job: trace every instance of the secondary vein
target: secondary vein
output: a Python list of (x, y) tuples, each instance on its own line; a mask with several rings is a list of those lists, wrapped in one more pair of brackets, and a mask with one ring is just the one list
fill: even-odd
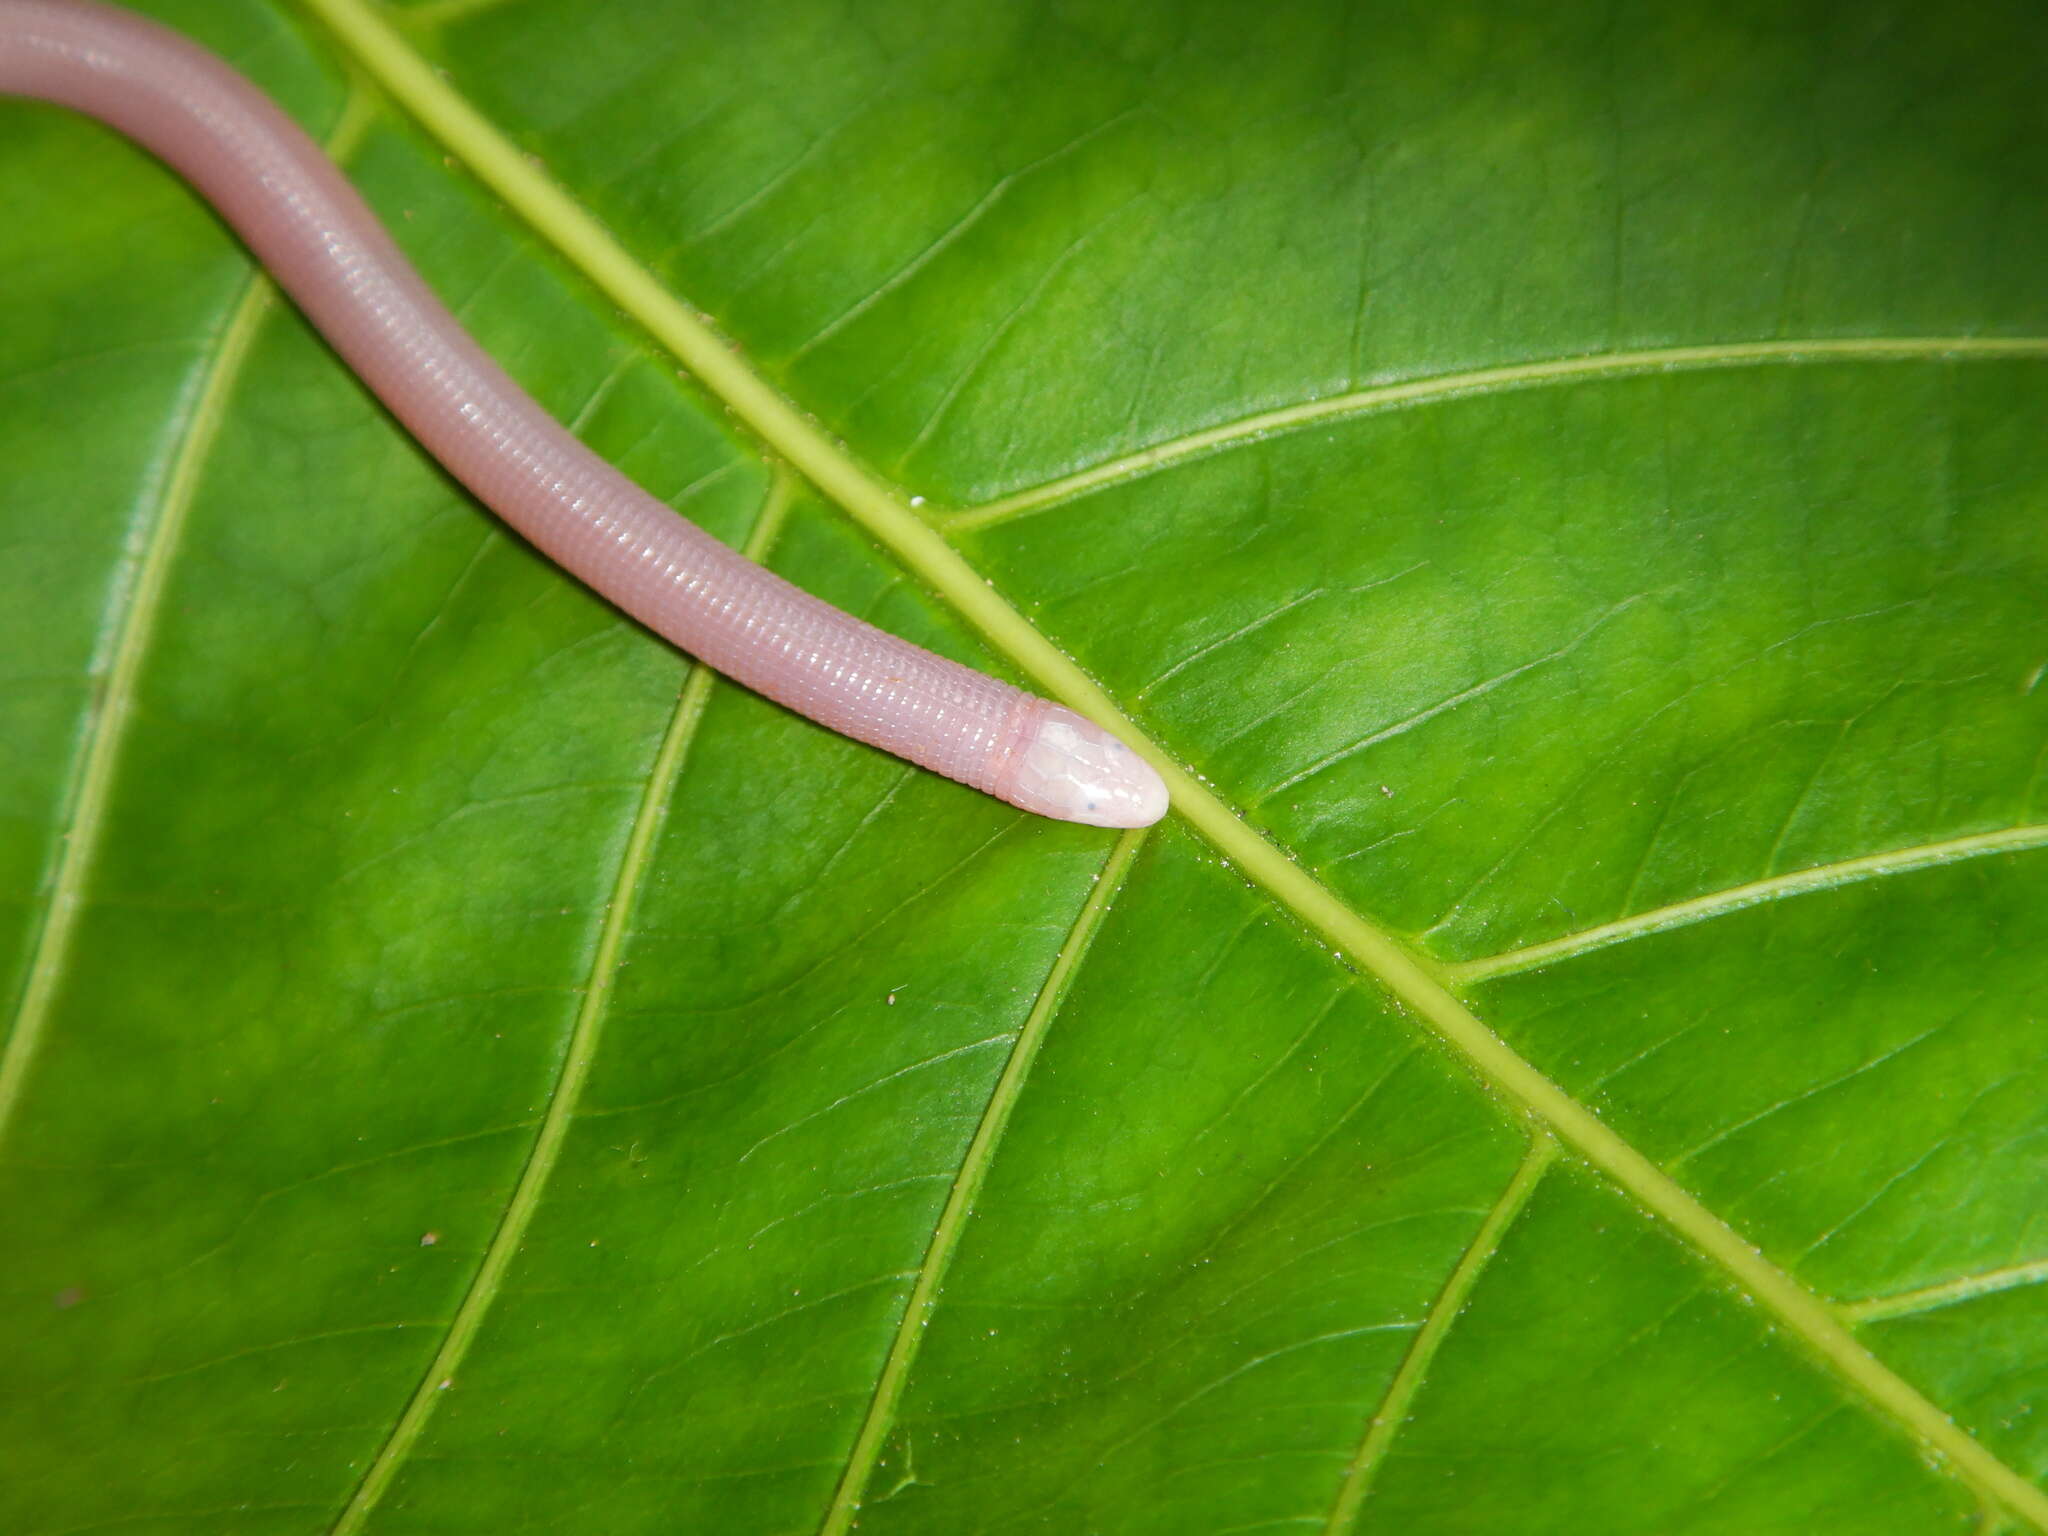
[(1839, 1311), (1854, 1326), (1933, 1311), (2009, 1290), (2048, 1283), (2048, 1259), (1968, 1275), (1948, 1282), (1886, 1296), (1881, 1296), (1840, 1304)]
[(1531, 1142), (1523, 1160), (1451, 1272), (1397, 1370), (1350, 1464), (1325, 1529), (1325, 1536), (1342, 1536), (1353, 1528), (1375, 1478), (1409, 1413), (1437, 1352), (1480, 1277), (1557, 1156), (1557, 1142), (1541, 1132)]
[(1536, 968), (1636, 938), (1695, 923), (1760, 904), (1887, 875), (1934, 867), (1969, 859), (2048, 846), (2048, 825), (2030, 825), (1897, 849), (1753, 881), (1536, 944), (1446, 967), (1452, 982), (1467, 986)]
[[(543, 1192), (557, 1166), (598, 1049), (629, 925), (673, 794), (708, 701), (715, 674), (700, 664), (692, 667), (655, 758), (613, 882), (583, 996), (534, 1142), (485, 1252), (430, 1363), (331, 1530), (330, 1536), (355, 1536), (381, 1500), (431, 1418), (444, 1386), (455, 1378), (529, 1230)], [(745, 547), (751, 558), (762, 559), (782, 527), (789, 500), (789, 479), (776, 475)]]
[(1940, 359), (2048, 358), (2048, 337), (1934, 337), (1798, 338), (1630, 350), (1552, 358), (1455, 372), (1378, 385), (1261, 412), (1177, 437), (953, 514), (945, 523), (950, 532), (977, 528), (1038, 512), (1111, 484), (1135, 478), (1242, 443), (1327, 422), (1460, 398), (1591, 380), (1751, 366)]
[[(4, 1140), (51, 1020), (58, 991), (68, 968), (90, 876), (98, 856), (141, 673), (153, 641), (171, 570), (205, 468), (226, 416), (228, 403), (276, 291), (259, 272), (249, 275), (216, 335), (209, 355), (189, 377), (174, 408), (154, 492), (142, 495), (127, 541), (128, 555), (111, 588), (89, 677), (105, 679), (85, 724), (69, 781), (43, 919), (30, 947), (25, 982), (0, 1059), (0, 1140)], [(330, 154), (343, 159), (355, 145), (368, 122), (366, 100), (354, 93), (346, 102), (326, 145)]]
[(869, 1407), (821, 1529), (821, 1536), (841, 1536), (852, 1527), (895, 1415), (937, 1297), (1013, 1109), (1073, 975), (1086, 954), (1147, 833), (1140, 828), (1119, 837), (1060, 950), (1021, 1029), (963, 1157), (881, 1371)]

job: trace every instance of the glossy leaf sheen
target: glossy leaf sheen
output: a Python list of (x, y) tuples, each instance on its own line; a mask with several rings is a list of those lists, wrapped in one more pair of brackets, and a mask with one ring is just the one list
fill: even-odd
[(2048, 128), (2038, 7), (1280, 5), (426, 3), (392, 13), (399, 47), (554, 179), (801, 416), (767, 447), (581, 268), (466, 174), (478, 137), (439, 143), (351, 70), (358, 45), (263, 0), (161, 0), (149, 8), (235, 59), (335, 149), (439, 289), (542, 400), (661, 497), (817, 592), (952, 656), (1022, 679), (1041, 665), (1023, 627), (966, 623), (967, 586), (878, 546), (869, 502), (914, 511), (1198, 783), (1156, 832), (1123, 838), (1024, 818), (714, 683), (536, 560), (420, 457), (177, 183), (104, 131), (41, 107), (0, 106), (0, 990), (15, 1022), (0, 1068), (0, 1529), (198, 1532), (1897, 1532), (2048, 1529), (2048, 1225), (2048, 285)]

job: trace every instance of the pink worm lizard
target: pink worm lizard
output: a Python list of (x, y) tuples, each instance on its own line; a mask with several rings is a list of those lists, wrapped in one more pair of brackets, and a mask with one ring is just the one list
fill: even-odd
[(1158, 774), (1114, 735), (1074, 712), (889, 635), (796, 588), (684, 520), (587, 449), (492, 362), (412, 268), (364, 202), (317, 146), (261, 91), (221, 60), (160, 25), (94, 0), (0, 0), (0, 94), (47, 99), (106, 122), (178, 171), (214, 206), (347, 363), (433, 456), (525, 539), (605, 598), (709, 666), (817, 722), (1041, 815), (1110, 827), (1148, 826), (1165, 814), (1169, 796)]

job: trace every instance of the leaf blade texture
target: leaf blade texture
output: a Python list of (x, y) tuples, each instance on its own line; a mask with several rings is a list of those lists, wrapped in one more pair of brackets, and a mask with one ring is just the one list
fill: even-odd
[(546, 404), (661, 496), (822, 595), (956, 657), (1118, 711), (1174, 770), (1177, 817), (1145, 837), (1039, 824), (821, 733), (693, 669), (542, 566), (420, 459), (179, 186), (100, 129), (20, 104), (0, 111), (0, 177), (26, 216), (0, 235), (7, 496), (0, 984), (17, 1004), (0, 1069), (0, 1201), (12, 1239), (1, 1499), (8, 1529), (303, 1530), (1907, 1531), (2043, 1529), (2041, 1140), (2048, 320), (2038, 16), (1987, 3), (1957, 13), (1361, 7), (576, 7), (545, 1), (155, 8), (253, 73), (334, 150), (442, 292)]

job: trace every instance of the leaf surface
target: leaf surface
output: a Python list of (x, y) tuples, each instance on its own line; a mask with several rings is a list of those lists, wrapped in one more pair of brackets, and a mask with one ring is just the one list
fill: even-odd
[(0, 1150), (1, 1526), (10, 1531), (1669, 1532), (2048, 1531), (2048, 1285), (2048, 811), (2048, 129), (2036, 8), (1389, 5), (623, 5), (153, 0), (150, 9), (250, 71), (334, 151), (441, 293), (540, 400), (663, 499), (819, 594), (954, 657), (1121, 716), (1173, 775), (1177, 815), (1146, 835), (1042, 823), (836, 738), (693, 668), (538, 560), (424, 460), (178, 183), (104, 130), (40, 106), (1, 102), (0, 551)]

